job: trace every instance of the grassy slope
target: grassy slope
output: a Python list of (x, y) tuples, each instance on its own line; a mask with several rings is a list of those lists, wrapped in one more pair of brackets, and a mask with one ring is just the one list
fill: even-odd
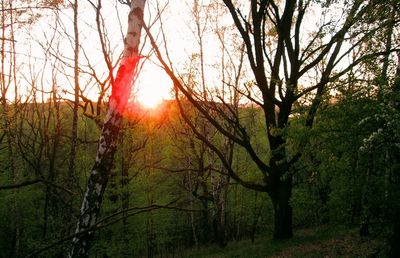
[(320, 227), (315, 229), (303, 229), (295, 232), (295, 237), (289, 240), (279, 241), (273, 241), (270, 237), (258, 238), (253, 244), (248, 240), (236, 242), (232, 242), (224, 249), (220, 248), (216, 246), (212, 246), (205, 248), (194, 249), (186, 252), (183, 257), (197, 258), (204, 257), (220, 258), (224, 257), (228, 258), (241, 257), (249, 258), (268, 257), (361, 257), (369, 257), (382, 248), (383, 239), (368, 239), (370, 238), (361, 239), (358, 235), (357, 229), (349, 229), (342, 227)]

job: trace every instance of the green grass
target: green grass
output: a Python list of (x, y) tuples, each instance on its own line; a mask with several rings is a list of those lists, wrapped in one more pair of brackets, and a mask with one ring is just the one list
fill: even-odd
[(319, 228), (296, 230), (294, 238), (287, 240), (275, 241), (268, 237), (260, 237), (252, 244), (250, 240), (246, 240), (235, 242), (230, 242), (226, 248), (220, 248), (217, 246), (201, 247), (197, 249), (186, 250), (181, 257), (194, 258), (206, 257), (217, 258), (240, 258), (277, 257), (347, 257), (368, 257), (377, 252), (383, 245), (383, 239), (366, 238), (362, 239), (357, 235), (357, 229), (351, 229), (344, 227), (317, 227)]

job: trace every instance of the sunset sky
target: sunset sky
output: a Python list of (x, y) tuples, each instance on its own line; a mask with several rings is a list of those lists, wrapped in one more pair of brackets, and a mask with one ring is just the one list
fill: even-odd
[[(51, 67), (58, 62), (57, 83), (62, 90), (73, 92), (73, 71), (72, 67), (73, 61), (73, 14), (71, 9), (61, 9), (56, 16), (52, 10), (41, 10), (42, 17), (35, 23), (23, 26), (18, 35), (17, 46), (19, 69), (25, 71), (19, 75), (21, 85), (19, 95), (29, 90), (32, 78), (43, 80), (43, 85), (46, 91), (50, 90), (52, 78)], [(94, 69), (99, 77), (105, 79), (108, 72), (104, 60), (95, 21), (96, 16), (95, 11), (86, 1), (80, 1), (79, 14), (80, 45), (82, 46), (80, 53), (81, 74), (80, 78), (81, 88), (85, 88), (84, 94), (95, 101), (100, 90), (85, 72), (90, 72), (88, 64)], [(166, 29), (166, 37), (171, 58), (178, 69), (183, 68), (192, 53), (197, 51), (197, 44), (192, 34), (190, 21), (189, 6), (181, 1), (170, 1), (162, 16), (162, 20)], [(170, 98), (171, 84), (169, 79), (158, 65), (153, 55), (146, 60), (135, 86), (133, 93), (137, 100), (146, 107), (152, 107), (164, 99)], [(102, 13), (106, 31), (106, 35), (114, 64), (123, 48), (123, 37), (126, 33), (128, 6), (122, 5), (116, 1), (103, 1)], [(156, 13), (155, 2), (148, 1), (145, 19), (150, 22), (154, 20)], [(162, 49), (164, 45), (159, 34), (159, 23), (152, 27), (152, 33), (157, 37)], [(144, 46), (143, 55), (148, 56), (149, 43), (147, 39)], [(213, 47), (209, 45), (206, 55), (211, 56)], [(171, 10), (179, 10), (178, 15), (171, 15)], [(63, 97), (70, 98), (71, 94), (65, 94)], [(164, 1), (160, 1), (160, 8), (164, 5)], [(144, 30), (142, 36), (142, 45), (144, 42)]]
[[(64, 8), (57, 12), (50, 10), (40, 10), (42, 17), (30, 25), (24, 25), (18, 35), (17, 47), (19, 68), (20, 72), (19, 77), (20, 93), (29, 92), (33, 78), (42, 80), (45, 91), (49, 92), (52, 84), (52, 76), (55, 77), (60, 91), (72, 93), (73, 89), (73, 14), (71, 8)], [(196, 34), (196, 26), (192, 13), (194, 2), (180, 1), (171, 1), (167, 4), (163, 1), (159, 1), (159, 8), (163, 10), (161, 17), (169, 56), (176, 73), (184, 76), (189, 70), (197, 75), (199, 80), (199, 64), (198, 58), (194, 61), (190, 59), (199, 52), (199, 44)], [(241, 45), (243, 41), (234, 39), (237, 31), (232, 25), (231, 17), (227, 13), (226, 8), (220, 7), (206, 10), (200, 8), (200, 23), (201, 29), (205, 28), (203, 41), (205, 68), (205, 84), (210, 89), (221, 89), (222, 83), (220, 62), (222, 53), (221, 46), (216, 35), (211, 31), (217, 28), (225, 27), (225, 59)], [(108, 74), (96, 26), (96, 14), (94, 8), (86, 1), (80, 1), (79, 12), (79, 38), (81, 47), (80, 54), (80, 64), (81, 68), (80, 83), (84, 95), (95, 101), (100, 91), (98, 85), (89, 73), (95, 72), (97, 76), (102, 82)], [(153, 107), (164, 99), (171, 98), (171, 81), (159, 66), (159, 62), (153, 53), (149, 53), (150, 45), (142, 30), (142, 38), (143, 52), (145, 63), (133, 90), (133, 97), (146, 107)], [(116, 1), (103, 1), (102, 11), (105, 33), (110, 57), (113, 61), (114, 65), (123, 48), (123, 38), (126, 32), (129, 7), (121, 4)], [(151, 32), (156, 39), (161, 51), (166, 59), (164, 40), (160, 32), (161, 22), (158, 20), (151, 28)], [(147, 1), (145, 16), (148, 25), (153, 23), (157, 13), (157, 1)], [(318, 22), (318, 16), (312, 15), (306, 19), (306, 27), (301, 37), (306, 37), (315, 29), (312, 25)], [(306, 85), (314, 83), (313, 77), (304, 76), (302, 83)], [(72, 94), (63, 94), (63, 98), (71, 98)], [(55, 73), (51, 71), (55, 66), (59, 70)], [(231, 63), (232, 70), (238, 63)], [(210, 1), (199, 1), (206, 4)], [(245, 60), (245, 71), (248, 64)], [(252, 80), (250, 76), (247, 81)]]

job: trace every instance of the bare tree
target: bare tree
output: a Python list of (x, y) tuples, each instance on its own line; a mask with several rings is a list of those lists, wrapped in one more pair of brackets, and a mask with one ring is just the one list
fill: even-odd
[(79, 53), (80, 47), (79, 43), (78, 12), (78, 2), (79, 1), (75, 0), (73, 7), (74, 19), (73, 17), (74, 27), (74, 95), (73, 104), (72, 119), (71, 140), (69, 157), (68, 174), (69, 179), (68, 180), (68, 185), (71, 190), (73, 185), (75, 174), (75, 164), (77, 149), (78, 127), (78, 115), (80, 86), (79, 83)]
[[(15, 99), (13, 104), (9, 103), (7, 96), (12, 90), (11, 86), (15, 85), (14, 91), (17, 89), (16, 74), (16, 60), (15, 37), (14, 26), (17, 21), (16, 15), (13, 10), (13, 2), (5, 3), (2, 0), (1, 5), (1, 10), (0, 27), (1, 31), (0, 40), (0, 82), (1, 114), (3, 115), (1, 128), (2, 133), (1, 138), (6, 140), (6, 144), (5, 148), (8, 156), (7, 162), (10, 173), (10, 179), (14, 184), (18, 179), (18, 170), (16, 167), (14, 138), (12, 133), (15, 126), (13, 123), (13, 119), (15, 118), (17, 102), (17, 92), (14, 92)], [(13, 189), (13, 205), (12, 209), (15, 217), (14, 222), (14, 227), (12, 249), (12, 256), (18, 256), (20, 251), (20, 236), (21, 232), (20, 225), (20, 214), (17, 199), (18, 189)]]
[[(292, 191), (293, 166), (301, 156), (301, 152), (288, 151), (288, 140), (285, 130), (290, 126), (289, 119), (293, 111), (293, 105), (306, 97), (310, 98), (305, 116), (305, 125), (311, 127), (324, 94), (331, 83), (364, 61), (373, 59), (388, 52), (381, 51), (365, 53), (349, 63), (345, 60), (355, 48), (360, 46), (380, 29), (384, 23), (370, 24), (360, 29), (359, 24), (363, 22), (368, 12), (381, 3), (374, 1), (355, 0), (322, 4), (304, 0), (289, 0), (283, 1), (253, 0), (248, 3), (240, 4), (230, 0), (223, 0), (228, 9), (239, 34), (245, 44), (248, 62), (255, 79), (244, 88), (233, 88), (241, 95), (247, 97), (250, 103), (262, 110), (266, 137), (263, 145), (269, 149), (269, 156), (265, 157), (256, 151), (252, 137), (241, 116), (232, 111), (226, 104), (225, 109), (219, 108), (212, 99), (204, 100), (168, 65), (161, 52), (157, 49), (157, 57), (176, 87), (218, 131), (244, 149), (258, 168), (260, 181), (249, 181), (242, 177), (230, 164), (223, 151), (205, 137), (197, 128), (191, 127), (195, 134), (215, 152), (225, 167), (229, 176), (247, 188), (267, 193), (272, 201), (274, 212), (274, 239), (292, 238), (292, 209), (290, 202)], [(318, 9), (322, 14), (312, 33), (307, 32), (307, 20), (314, 10)], [(334, 15), (328, 11), (333, 5), (341, 11)], [(157, 48), (156, 42), (152, 39), (153, 48)], [(257, 89), (255, 93), (249, 87)], [(244, 14), (249, 13), (249, 18)], [(151, 37), (150, 31), (146, 30)]]
[[(110, 171), (113, 165), (114, 155), (116, 150), (122, 122), (122, 116), (128, 101), (140, 57), (138, 56), (141, 29), (143, 25), (143, 17), (145, 0), (138, 0), (136, 1), (131, 1), (131, 8), (128, 17), (128, 30), (124, 42), (124, 50), (122, 59), (115, 80), (111, 82), (112, 86), (112, 91), (108, 105), (100, 139), (95, 163), (92, 169), (88, 182), (87, 188), (83, 199), (79, 218), (76, 229), (76, 233), (84, 231), (92, 226), (96, 223), (101, 206), (103, 196), (108, 180)], [(89, 233), (74, 237), (72, 247), (69, 257), (87, 257), (91, 242), (93, 238), (93, 232), (87, 232)]]

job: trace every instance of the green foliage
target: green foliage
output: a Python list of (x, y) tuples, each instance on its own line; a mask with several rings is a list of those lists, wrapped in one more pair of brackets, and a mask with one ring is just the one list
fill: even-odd
[[(181, 253), (195, 244), (194, 233), (200, 245), (213, 243), (212, 201), (204, 202), (193, 195), (187, 181), (202, 182), (210, 189), (217, 175), (214, 170), (201, 175), (194, 173), (171, 171), (189, 168), (196, 169), (195, 159), (203, 145), (184, 128), (173, 103), (162, 114), (143, 114), (140, 120), (127, 121), (115, 159), (115, 166), (107, 188), (100, 218), (112, 216), (107, 222), (117, 222), (97, 231), (93, 253), (113, 257), (139, 257), (147, 254), (156, 256)], [(291, 202), (294, 209), (294, 226), (299, 228), (312, 227), (329, 223), (350, 223), (359, 224), (366, 213), (373, 222), (386, 227), (399, 195), (398, 187), (388, 181), (386, 175), (394, 175), (398, 164), (387, 162), (387, 154), (398, 150), (400, 118), (393, 108), (396, 98), (390, 95), (384, 105), (371, 98), (360, 97), (344, 98), (333, 105), (326, 105), (320, 112), (312, 129), (304, 127), (303, 116), (292, 117), (290, 128), (275, 132), (284, 135), (287, 140), (285, 150), (290, 158), (300, 151), (302, 155), (293, 170), (295, 185)], [(81, 140), (78, 148), (76, 178), (77, 188), (73, 189), (77, 194), (71, 197), (59, 189), (47, 188), (45, 184), (37, 184), (18, 189), (16, 202), (12, 190), (0, 191), (0, 220), (2, 257), (9, 256), (16, 221), (12, 207), (16, 203), (20, 210), (20, 224), (24, 229), (21, 235), (21, 247), (25, 255), (70, 234), (80, 207), (80, 192), (85, 186), (88, 172), (93, 164), (97, 147), (98, 129), (93, 121), (82, 117), (78, 133)], [(228, 240), (238, 240), (256, 237), (254, 245), (244, 242), (233, 242), (228, 249), (221, 250), (215, 247), (186, 253), (188, 257), (231, 257), (276, 255), (299, 251), (300, 246), (325, 247), (331, 242), (317, 242), (322, 239), (331, 237), (329, 230), (322, 232), (314, 231), (304, 238), (296, 238), (288, 242), (271, 242), (263, 236), (268, 235), (273, 229), (272, 205), (266, 193), (257, 193), (231, 183), (227, 195), (226, 234)], [(33, 148), (25, 149), (28, 159), (22, 157), (16, 144), (16, 161), (21, 172), (16, 182), (32, 179), (41, 174), (47, 176), (49, 172), (49, 155), (36, 156)], [(267, 162), (270, 154), (263, 138), (265, 129), (258, 109), (244, 108), (240, 110), (241, 119), (248, 124), (247, 129), (252, 142)], [(236, 147), (233, 154), (233, 166), (243, 178), (257, 182), (263, 178), (246, 152)], [(65, 158), (68, 152), (68, 140), (61, 137), (57, 151), (54, 183), (63, 187), (68, 178)], [(0, 174), (1, 185), (14, 184), (7, 173), (7, 153), (3, 151), (0, 155), (4, 172)], [(68, 249), (69, 241), (44, 252), (46, 257), (56, 257)], [(69, 127), (64, 125), (70, 118), (70, 110), (63, 106), (61, 114), (63, 129), (60, 133), (68, 135)], [(23, 143), (30, 143), (29, 120), (21, 124), (24, 133), (18, 136)], [(206, 152), (204, 157), (205, 167), (211, 163), (216, 169), (222, 166), (212, 153)], [(43, 238), (46, 195), (49, 202), (46, 234)], [(224, 137), (212, 131), (211, 140), (222, 146)], [(164, 205), (169, 204), (177, 209), (158, 208), (141, 211), (152, 205)], [(340, 247), (335, 254), (348, 252), (355, 255), (353, 248)], [(56, 127), (49, 127), (50, 142), (55, 139)], [(28, 163), (29, 159), (41, 164), (40, 171)], [(200, 187), (198, 194), (207, 194)], [(351, 236), (352, 243), (356, 243), (356, 236)], [(305, 251), (304, 256), (315, 254)], [(54, 116), (48, 116), (53, 122)], [(126, 213), (118, 213), (126, 209)]]

